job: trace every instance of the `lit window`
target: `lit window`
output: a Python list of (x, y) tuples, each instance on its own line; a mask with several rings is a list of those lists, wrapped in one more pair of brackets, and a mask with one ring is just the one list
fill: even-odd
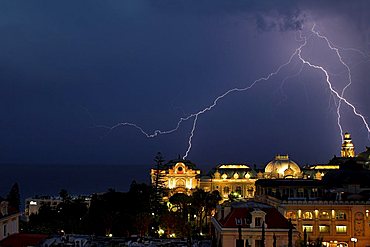
[(320, 225), (319, 228), (319, 232), (322, 233), (329, 233), (330, 231), (330, 227), (327, 225)]
[(183, 168), (181, 166), (177, 168), (177, 173), (182, 174), (183, 172)]
[(325, 211), (321, 211), (320, 214), (320, 219), (330, 219), (330, 215), (329, 212)]
[(303, 232), (305, 229), (307, 233), (312, 233), (313, 231), (313, 226), (311, 225), (303, 225)]
[(347, 233), (347, 226), (341, 225), (337, 225), (336, 228), (336, 232), (339, 233)]
[(288, 211), (287, 213), (286, 211), (286, 218), (289, 219), (296, 219), (296, 212), (292, 211)]
[(37, 205), (37, 202), (35, 201), (30, 201), (29, 204), (32, 205)]
[(345, 212), (341, 211), (337, 211), (336, 214), (336, 219), (339, 220), (346, 220), (346, 216)]
[(313, 215), (312, 212), (307, 211), (303, 213), (302, 216), (303, 219), (313, 219)]

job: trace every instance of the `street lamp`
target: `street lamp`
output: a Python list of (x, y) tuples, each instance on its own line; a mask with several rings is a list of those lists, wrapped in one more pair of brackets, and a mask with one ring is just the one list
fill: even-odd
[(356, 242), (357, 244), (358, 239), (354, 237), (353, 237), (349, 240), (351, 240), (352, 243), (353, 241), (353, 246), (356, 247)]

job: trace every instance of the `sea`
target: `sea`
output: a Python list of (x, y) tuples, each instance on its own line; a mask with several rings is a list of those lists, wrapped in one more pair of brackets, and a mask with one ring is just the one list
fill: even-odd
[(24, 207), (24, 202), (26, 198), (32, 197), (38, 195), (44, 195), (57, 196), (61, 189), (65, 189), (71, 195), (90, 195), (94, 193), (98, 193), (105, 192), (111, 189), (124, 192), (128, 191), (132, 182), (135, 181), (138, 183), (150, 183), (150, 172), (151, 166), (145, 165), (54, 165), (36, 165), (26, 164), (22, 165), (18, 164), (0, 164), (0, 197), (5, 197), (14, 183), (17, 182), (19, 186), (22, 207)]

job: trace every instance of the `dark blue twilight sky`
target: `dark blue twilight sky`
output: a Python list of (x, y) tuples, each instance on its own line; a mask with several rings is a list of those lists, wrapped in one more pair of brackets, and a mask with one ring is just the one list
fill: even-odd
[[(348, 73), (333, 51), (329, 50), (324, 40), (312, 35), (310, 29), (316, 22), (316, 30), (328, 37), (339, 50), (352, 72), (352, 84), (344, 95), (370, 122), (370, 1), (308, 1), (194, 0), (56, 1), (32, 1), (2, 0), (0, 4), (0, 163), (31, 164), (150, 164), (157, 151), (161, 151), (168, 160), (185, 154), (194, 118), (184, 122), (177, 132), (148, 139), (136, 129), (128, 126), (117, 128), (109, 133), (99, 125), (112, 126), (120, 122), (136, 123), (151, 134), (155, 129), (168, 130), (176, 127), (177, 121), (210, 105), (215, 98), (231, 88), (248, 86), (255, 80), (272, 72), (285, 62), (302, 42), (299, 32), (311, 38), (301, 54), (310, 61), (327, 69), (335, 89), (340, 92), (348, 81)], [(228, 95), (211, 111), (199, 116), (188, 158), (200, 167), (225, 162), (266, 163), (278, 153), (289, 154), (299, 164), (326, 162), (339, 151), (341, 141), (337, 124), (336, 111), (337, 98), (331, 94), (322, 72), (305, 66), (295, 57), (290, 64), (269, 80), (255, 85), (251, 90)], [(348, 106), (341, 107), (343, 129), (352, 133), (357, 150), (362, 152), (369, 143), (367, 130), (359, 118), (355, 117)]]

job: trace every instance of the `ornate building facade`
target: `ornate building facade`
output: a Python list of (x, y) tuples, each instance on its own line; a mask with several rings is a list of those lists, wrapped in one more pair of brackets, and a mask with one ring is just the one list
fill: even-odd
[[(200, 188), (206, 191), (218, 191), (224, 200), (253, 199), (265, 203), (278, 209), (282, 215), (291, 220), (297, 230), (302, 234), (305, 229), (311, 241), (322, 237), (326, 247), (351, 247), (351, 239), (356, 239), (358, 247), (370, 247), (370, 219), (369, 215), (370, 207), (370, 148), (356, 156), (350, 134), (346, 133), (341, 148), (341, 157), (333, 157), (328, 164), (319, 164), (308, 166), (302, 168), (287, 155), (278, 155), (262, 169), (257, 169), (246, 164), (223, 164), (219, 165), (206, 175), (200, 176), (201, 172), (189, 161), (179, 159), (171, 161), (159, 172), (163, 178), (164, 186), (170, 190), (172, 194), (177, 192), (191, 194), (193, 189)], [(234, 244), (236, 233), (235, 227), (231, 232), (222, 222), (215, 219), (214, 223), (218, 228), (219, 236), (225, 236), (224, 240)], [(156, 179), (157, 169), (151, 169), (152, 182)]]
[(200, 187), (206, 191), (212, 191), (217, 190), (225, 201), (230, 197), (228, 196), (233, 196), (239, 198), (253, 198), (254, 196), (255, 187), (254, 184), (256, 180), (256, 172), (247, 165), (243, 164), (223, 164), (216, 167), (215, 171), (211, 172), (209, 176), (201, 178), (200, 183)]
[(345, 133), (344, 135), (342, 147), (341, 152), (341, 157), (349, 158), (350, 157), (355, 157), (354, 143), (353, 145), (351, 137), (349, 133)]
[(200, 179), (199, 181), (200, 170), (196, 168), (195, 164), (187, 160), (183, 160), (179, 158), (179, 159), (169, 161), (169, 162), (159, 169), (151, 169), (151, 178), (152, 184), (156, 184), (157, 174), (158, 174), (161, 186), (169, 190), (169, 195), (177, 193), (185, 193), (189, 195), (191, 194), (193, 190), (200, 187)]

